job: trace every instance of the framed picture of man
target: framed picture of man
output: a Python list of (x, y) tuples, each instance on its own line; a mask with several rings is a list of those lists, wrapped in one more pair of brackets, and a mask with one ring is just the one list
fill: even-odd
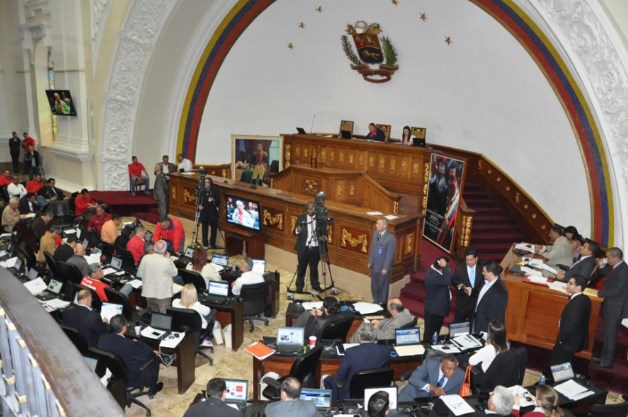
[(232, 133), (232, 180), (239, 181), (261, 186), (270, 186), (269, 175), (272, 173), (279, 173), (283, 168), (283, 138), (274, 136), (242, 135)]
[(432, 154), (428, 192), (426, 214), (424, 225), (423, 236), (449, 253), (453, 249), (456, 221), (457, 221), (465, 171), (465, 161), (452, 158), (439, 154)]

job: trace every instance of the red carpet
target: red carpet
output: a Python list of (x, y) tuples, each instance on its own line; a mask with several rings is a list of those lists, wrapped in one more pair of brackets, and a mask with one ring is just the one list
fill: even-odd
[(157, 204), (152, 193), (147, 195), (142, 192), (137, 193), (135, 196), (132, 196), (129, 191), (93, 191), (89, 193), (93, 199), (101, 203), (106, 204), (111, 207), (112, 213), (117, 213), (123, 216), (130, 216), (137, 217), (150, 222), (157, 222), (148, 219), (158, 218), (156, 210)]

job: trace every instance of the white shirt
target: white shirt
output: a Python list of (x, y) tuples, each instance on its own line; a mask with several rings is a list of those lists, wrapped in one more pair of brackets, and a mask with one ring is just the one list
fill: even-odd
[(178, 165), (178, 169), (179, 171), (183, 170), (183, 172), (190, 172), (193, 170), (193, 166), (192, 162), (188, 159), (184, 158)]
[(486, 371), (496, 356), (497, 354), (493, 345), (487, 344), (486, 345), (473, 354), (469, 359), (469, 364), (475, 366), (481, 363), (481, 367), (484, 372)]
[(8, 191), (10, 197), (16, 196), (17, 197), (24, 197), (27, 193), (27, 192), (24, 186), (20, 183), (14, 184), (16, 183), (10, 183), (7, 187), (7, 193)]
[(255, 284), (264, 282), (263, 276), (253, 271), (244, 272), (239, 278), (235, 280), (233, 284), (232, 291), (233, 295), (238, 296), (240, 295), (241, 289), (243, 285)]
[(178, 298), (173, 300), (172, 307), (178, 308), (191, 309), (197, 311), (201, 317), (202, 323), (202, 327), (203, 329), (207, 328), (208, 324), (206, 318), (210, 313), (210, 308), (204, 305), (197, 301), (193, 305), (189, 307), (185, 307), (181, 304), (181, 300)]
[(155, 253), (145, 255), (140, 262), (139, 269), (139, 274), (142, 278), (142, 296), (158, 299), (162, 299), (171, 298), (173, 294), (172, 285), (173, 287), (173, 277), (177, 275), (177, 269), (172, 260), (160, 254)]
[(318, 247), (318, 239), (316, 233), (316, 221), (315, 217), (313, 217), (306, 215), (307, 222), (306, 227), (307, 225), (307, 235), (306, 246), (311, 247)]
[(478, 299), (476, 303), (476, 308), (487, 291), (497, 282), (498, 278), (497, 278), (492, 281), (488, 281), (487, 279), (481, 290), (478, 296)]
[[(216, 269), (211, 263), (205, 264), (199, 274), (204, 278), (206, 284), (207, 286), (209, 281), (223, 281), (219, 273)], [(187, 270), (194, 271), (193, 267), (191, 261), (186, 267)]]

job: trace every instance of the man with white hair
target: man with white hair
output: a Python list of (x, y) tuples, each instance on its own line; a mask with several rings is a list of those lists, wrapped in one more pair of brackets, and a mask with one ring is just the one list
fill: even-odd
[(19, 202), (19, 197), (12, 197), (9, 201), (9, 203), (4, 209), (2, 213), (2, 225), (4, 228), (4, 232), (11, 233), (16, 224), (19, 222), (21, 216), (18, 208)]
[(155, 253), (145, 255), (142, 259), (139, 266), (139, 274), (142, 278), (142, 294), (147, 300), (147, 306), (150, 311), (154, 312), (165, 313), (170, 304), (170, 300), (173, 294), (173, 279), (177, 274), (177, 269), (167, 250), (167, 242), (160, 240), (155, 243), (154, 248)]
[(472, 417), (480, 417), (488, 415), (495, 415), (508, 417), (513, 415), (512, 412), (514, 404), (514, 397), (508, 388), (499, 385), (495, 387), (488, 400), (487, 409), (483, 412), (480, 411), (469, 415)]

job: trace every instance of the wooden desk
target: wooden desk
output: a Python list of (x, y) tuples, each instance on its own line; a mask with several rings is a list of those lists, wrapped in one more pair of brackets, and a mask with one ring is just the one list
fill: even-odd
[[(562, 311), (569, 300), (568, 295), (550, 289), (546, 286), (533, 284), (522, 281), (522, 276), (509, 273), (508, 266), (521, 259), (513, 251), (514, 244), (500, 265), (504, 268), (503, 281), (508, 290), (509, 298), (506, 313), (506, 326), (510, 340), (524, 343), (552, 350), (555, 344), (559, 329), (558, 324)], [(576, 355), (587, 359), (591, 358), (597, 324), (603, 299), (595, 296), (589, 296), (592, 302), (591, 316), (589, 323), (589, 329), (588, 348)]]
[[(174, 349), (166, 348), (161, 348), (162, 352), (169, 355), (176, 354), (176, 358), (172, 365), (177, 366), (177, 379), (178, 393), (183, 395), (190, 386), (191, 386), (195, 379), (195, 365), (196, 351), (192, 335), (187, 332), (182, 341)], [(159, 344), (160, 340), (141, 337), (142, 340), (155, 350), (159, 350)]]
[[(296, 357), (292, 356), (281, 356), (273, 355), (261, 361), (253, 357), (253, 398), (257, 400), (260, 394), (259, 389), (259, 384), (263, 375), (269, 372), (275, 372), (281, 376), (288, 375)], [(325, 347), (317, 366), (316, 373), (316, 380), (320, 380), (321, 376), (326, 374), (333, 375), (339, 369), (342, 358), (338, 356), (333, 352)], [(390, 365), (394, 370), (394, 380), (399, 380), (402, 374), (406, 372), (415, 370), (421, 364), (422, 355), (420, 356), (390, 358)]]
[(233, 256), (243, 254), (250, 258), (263, 259), (265, 258), (265, 241), (263, 232), (258, 232), (247, 230), (229, 225), (225, 225), (223, 229), (225, 233), (225, 251), (229, 256)]
[(215, 304), (203, 299), (202, 296), (198, 298), (201, 303), (213, 309), (217, 310), (216, 318), (223, 328), (227, 325), (231, 323), (231, 336), (232, 350), (237, 351), (243, 342), (244, 326), (243, 303), (241, 300), (226, 304)]

